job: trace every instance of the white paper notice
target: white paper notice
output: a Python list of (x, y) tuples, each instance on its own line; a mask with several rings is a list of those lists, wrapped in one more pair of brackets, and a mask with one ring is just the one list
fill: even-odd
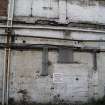
[(63, 74), (64, 73), (53, 73), (53, 82), (56, 83), (64, 83)]

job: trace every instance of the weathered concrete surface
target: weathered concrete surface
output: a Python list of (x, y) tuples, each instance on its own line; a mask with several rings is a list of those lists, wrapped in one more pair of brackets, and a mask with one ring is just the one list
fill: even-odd
[[(59, 32), (51, 31), (52, 32), (48, 31), (48, 33), (46, 30), (46, 34), (43, 34), (44, 33), (43, 31), (39, 31), (37, 35), (35, 32), (37, 31), (33, 30), (33, 32), (31, 29), (31, 35), (35, 36), (35, 34), (37, 38), (33, 37), (27, 37), (22, 36), (20, 37), (16, 37), (14, 41), (15, 41), (15, 43), (19, 44), (23, 44), (25, 40), (26, 45), (27, 44), (42, 44), (57, 45), (64, 45), (69, 46), (69, 45), (77, 47), (84, 47), (97, 48), (104, 49), (105, 47), (105, 42), (103, 40), (105, 39), (105, 35), (104, 34), (100, 34), (81, 32), (72, 32), (68, 35), (66, 37), (65, 33), (61, 32), (63, 33), (61, 34), (60, 35), (61, 31), (60, 32), (58, 31)], [(53, 39), (54, 38), (58, 38), (56, 37), (60, 38), (72, 39), (77, 40), (89, 40), (91, 41), (84, 42), (86, 41), (81, 42), (83, 41), (77, 42), (79, 41), (62, 40), (58, 39)], [(26, 32), (28, 36), (28, 33), (26, 31), (24, 32), (24, 30), (16, 30), (15, 33), (21, 35), (22, 35), (23, 32), (25, 33)], [(40, 38), (41, 33), (43, 36), (42, 37), (45, 35), (45, 37), (43, 38)], [(91, 40), (98, 40), (96, 42)], [(39, 35), (39, 39), (38, 37)], [(51, 37), (52, 39), (50, 39)], [(98, 41), (99, 39), (99, 43)], [(29, 35), (30, 36), (30, 33)], [(59, 34), (59, 37), (58, 36)], [(101, 42), (102, 41), (104, 42)]]
[(75, 100), (76, 101), (87, 101), (88, 99), (88, 91), (89, 93), (88, 88), (88, 72), (89, 68), (85, 66), (82, 64), (83, 65), (79, 64), (57, 64), (56, 66), (55, 64), (54, 73), (55, 73), (54, 76), (57, 73), (58, 74), (62, 77), (59, 78), (63, 79), (59, 82), (60, 81), (55, 81), (54, 86), (55, 84), (55, 94), (59, 94), (58, 100), (59, 99), (63, 100), (67, 102), (71, 101), (71, 102)]
[[(36, 0), (38, 1), (30, 0), (16, 0), (15, 3), (15, 8), (14, 15), (17, 16), (23, 16), (23, 20), (24, 20), (24, 16), (30, 16), (34, 18), (34, 17), (39, 18), (46, 19), (51, 18), (49, 19), (54, 19), (59, 22), (63, 23), (74, 22), (81, 22), (98, 23), (105, 24), (105, 17), (103, 13), (104, 13), (105, 9), (105, 1), (95, 0), (64, 0), (45, 0), (47, 1), (41, 0)], [(21, 4), (24, 4), (22, 7)]]
[[(11, 94), (10, 97), (12, 97), (16, 99), (16, 100), (20, 100), (23, 99), (24, 91), (23, 93), (19, 91), (26, 90), (27, 94), (25, 94), (25, 98), (26, 96), (27, 100), (32, 101), (30, 100), (37, 102), (50, 102), (52, 98), (51, 86), (52, 80), (50, 76), (46, 77), (44, 77), (40, 76), (42, 69), (42, 55), (41, 51), (34, 50), (36, 51), (13, 51), (12, 62), (11, 71), (12, 69), (12, 74), (13, 74), (11, 78), (11, 82), (12, 82), (10, 90), (11, 91), (10, 94)], [(31, 55), (32, 53), (32, 57)]]
[[(99, 1), (101, 0), (98, 1), (92, 0), (93, 1), (89, 0), (84, 1), (86, 0), (78, 0), (72, 1), (74, 0), (70, 1), (68, 0), (67, 5), (67, 16), (70, 20), (71, 18), (71, 21), (81, 21), (85, 22), (100, 23), (105, 23), (105, 21), (103, 13), (105, 10), (105, 8), (102, 4), (102, 2), (100, 5)], [(105, 1), (103, 1), (103, 4), (104, 4)]]
[[(92, 52), (74, 52), (74, 62), (70, 64), (58, 64), (58, 60), (59, 52), (58, 50), (49, 50), (48, 57), (48, 73), (49, 75), (44, 77), (40, 76), (42, 69), (42, 50), (35, 49), (33, 50), (29, 50), (25, 51), (21, 49), (20, 51), (12, 50), (11, 59), (11, 65), (10, 92), (10, 98), (14, 98), (17, 102), (18, 101), (25, 98), (29, 101), (42, 102), (42, 103), (49, 102), (56, 102), (67, 101), (65, 102), (74, 101), (86, 101), (94, 97), (96, 99), (101, 97), (104, 96), (105, 83), (104, 82), (104, 52), (102, 53), (98, 53), (98, 59), (97, 57), (98, 64), (97, 71), (93, 71), (93, 57)], [(74, 42), (55, 39), (38, 38), (28, 37), (21, 37), (17, 36), (19, 37), (15, 37), (14, 43), (21, 44), (42, 44), (63, 45), (71, 45), (85, 47), (90, 47), (105, 48), (105, 42), (82, 42), (72, 41)], [(62, 38), (68, 38), (87, 40), (96, 40), (105, 39), (104, 34), (100, 34), (81, 32), (71, 32), (70, 35), (69, 35), (65, 37), (65, 33), (63, 32), (62, 32), (64, 36)], [(50, 38), (50, 32), (52, 36), (54, 33), (56, 37), (57, 33), (54, 31), (47, 31), (46, 29), (46, 36), (49, 32), (49, 36)], [(18, 29), (14, 32), (17, 34), (16, 32), (21, 35), (25, 33), (25, 30), (22, 30), (20, 33)], [(57, 73), (58, 74), (59, 74), (58, 82), (55, 81), (56, 77), (56, 76), (53, 75)], [(43, 33), (43, 31), (38, 30), (38, 34), (37, 35), (39, 35)], [(4, 52), (1, 51), (1, 57), (2, 59), (4, 56)], [(0, 41), (3, 43), (5, 41), (3, 36)], [(33, 30), (32, 35), (35, 35), (35, 30)], [(1, 58), (1, 68), (2, 66), (3, 68), (2, 62), (4, 63)], [(59, 36), (61, 31), (57, 31)], [(1, 33), (4, 33), (4, 30), (2, 30)], [(28, 31), (31, 33), (29, 29)], [(60, 78), (61, 78), (61, 82), (59, 78)], [(29, 35), (29, 33), (26, 34)]]
[[(38, 77), (39, 79), (39, 75), (42, 69), (42, 55), (40, 51), (25, 51), (27, 52), (21, 51), (14, 51), (11, 53), (13, 54), (12, 57), (11, 61), (12, 59), (11, 65), (12, 63), (11, 69), (13, 74), (11, 78), (12, 82), (11, 80), (12, 83), (11, 88), (12, 93), (11, 91), (11, 95), (12, 94), (14, 98), (18, 99), (21, 98), (19, 99), (23, 98), (18, 96), (19, 95), (17, 95), (20, 90), (22, 90), (26, 89), (28, 93), (29, 90), (31, 92), (30, 95), (30, 96), (32, 95), (33, 97), (33, 93), (35, 96), (35, 94), (39, 94), (40, 93), (35, 93), (36, 92), (40, 92), (42, 90), (38, 91), (37, 89), (40, 89), (37, 84), (38, 84), (37, 81), (35, 81)], [(36, 97), (37, 99), (36, 95), (35, 98), (34, 96), (35, 100), (37, 100)], [(37, 90), (34, 92), (33, 91), (35, 89)], [(22, 95), (22, 93), (19, 94)], [(32, 57), (31, 55), (32, 53)]]
[[(48, 0), (44, 1), (45, 0), (36, 0), (38, 1), (30, 0), (32, 1), (28, 0), (21, 0), (23, 1), (19, 0), (16, 0), (15, 3), (15, 13), (14, 11), (16, 17), (17, 16), (30, 16), (41, 17), (54, 18), (58, 18), (58, 1), (56, 0), (51, 0), (53, 1)], [(26, 4), (23, 6), (21, 6), (21, 4)]]
[[(58, 55), (57, 51), (50, 51), (48, 55), (49, 55), (49, 64), (48, 68), (49, 75), (44, 77), (42, 76), (40, 76), (42, 69), (42, 51), (35, 50), (33, 51), (12, 51), (11, 68), (11, 78), (10, 93), (10, 97), (11, 97), (18, 101), (24, 98), (25, 97), (28, 101), (43, 102), (41, 103), (52, 102), (61, 102), (67, 101), (65, 102), (74, 101), (86, 101), (91, 98), (95, 97), (95, 93), (99, 91), (95, 88), (98, 88), (99, 85), (95, 85), (98, 83), (97, 77), (95, 72), (94, 74), (92, 67), (93, 67), (92, 57), (92, 54), (90, 53), (83, 53), (75, 52), (74, 55), (74, 61), (78, 62), (79, 63), (69, 64), (57, 64)], [(56, 74), (60, 75), (56, 82)], [(61, 78), (61, 82), (60, 80)]]
[[(28, 101), (32, 101), (44, 103), (51, 102), (56, 102), (83, 101), (87, 101), (92, 98), (96, 98), (97, 99), (103, 97), (105, 94), (105, 78), (104, 80), (105, 75), (104, 64), (105, 56), (104, 52), (97, 53), (97, 68), (96, 72), (93, 68), (94, 67), (93, 58), (93, 52), (83, 52), (77, 51), (73, 53), (74, 59), (73, 63), (67, 64), (59, 64), (58, 62), (59, 50), (49, 50), (48, 55), (48, 76), (41, 76), (42, 69), (42, 50), (37, 49), (29, 50), (17, 50), (12, 50), (11, 57), (10, 87), (9, 92), (9, 98), (13, 98), (17, 101), (26, 99)], [(35, 23), (36, 18), (42, 19), (49, 20), (49, 18), (55, 21), (66, 24), (70, 22), (97, 23), (97, 24), (101, 23), (104, 24), (105, 20), (104, 15), (105, 7), (104, 5), (105, 1), (103, 1), (77, 0), (63, 0), (49, 0), (43, 1), (45, 0), (15, 0), (15, 9), (14, 13), (15, 17), (20, 17), (20, 20), (28, 21), (27, 23)], [(102, 40), (105, 40), (105, 34), (101, 33), (86, 32), (70, 31), (68, 32), (63, 30), (41, 29), (33, 29), (21, 28), (19, 29), (13, 28), (14, 35), (19, 35), (22, 37), (15, 36), (14, 41), (15, 44), (37, 44), (62, 45), (86, 48), (84, 47), (93, 48), (105, 49), (105, 42)], [(2, 79), (4, 67), (4, 51), (0, 49), (0, 83), (1, 81), (0, 90), (0, 98), (2, 93)], [(77, 41), (61, 40), (58, 38), (62, 38), (78, 40), (86, 40), (79, 42)], [(26, 24), (15, 24), (15, 26), (35, 26), (30, 24), (26, 25)], [(3, 43), (6, 41), (4, 36), (0, 36), (0, 42)], [(2, 28), (0, 28), (0, 34), (4, 34), (5, 30)], [(33, 20), (32, 22), (27, 20), (30, 16)], [(96, 42), (91, 41), (93, 40), (97, 40)], [(28, 18), (25, 20), (24, 17)], [(31, 36), (36, 36), (36, 38)], [(97, 29), (97, 27), (94, 28)], [(57, 24), (52, 24), (55, 25)]]

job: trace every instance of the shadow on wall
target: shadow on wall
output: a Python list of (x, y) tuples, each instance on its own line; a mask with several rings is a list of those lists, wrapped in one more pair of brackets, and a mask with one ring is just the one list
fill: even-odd
[[(41, 103), (29, 102), (26, 100), (22, 100), (19, 102), (15, 102), (13, 98), (9, 99), (9, 105), (105, 105), (105, 97), (101, 98), (103, 99), (96, 100), (92, 99), (87, 103), (76, 102), (74, 103), (69, 103), (65, 102), (57, 103), (51, 104), (53, 103), (47, 103), (43, 104)], [(23, 94), (23, 91), (22, 92)], [(25, 94), (26, 94), (26, 93), (25, 92)], [(26, 96), (25, 95), (25, 97), (26, 97)], [(24, 98), (23, 97), (23, 99), (24, 99)]]

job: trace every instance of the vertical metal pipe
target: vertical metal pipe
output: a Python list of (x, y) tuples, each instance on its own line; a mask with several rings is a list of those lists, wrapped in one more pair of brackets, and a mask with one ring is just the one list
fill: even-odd
[(3, 79), (3, 85), (2, 98), (2, 105), (4, 105), (6, 100), (7, 104), (8, 104), (7, 100), (5, 96), (5, 95), (7, 92), (7, 88), (8, 84), (7, 86), (8, 80), (9, 76), (8, 78), (9, 72), (8, 72), (10, 64), (9, 63), (9, 57), (8, 59), (10, 51), (6, 46), (5, 51), (4, 62), (4, 66)]
[(6, 70), (5, 72), (6, 68), (6, 64), (5, 66), (6, 62), (5, 64), (6, 58), (6, 54), (7, 50), (6, 52), (7, 49), (5, 48), (4, 60), (4, 64), (3, 77), (3, 81), (2, 94), (2, 105), (6, 104), (5, 103), (5, 93), (6, 81), (6, 77), (5, 79), (6, 75)]
[(9, 95), (9, 87), (10, 83), (9, 85), (10, 81), (10, 70), (11, 58), (11, 49), (9, 47), (8, 52), (8, 63), (7, 76), (7, 84), (6, 88), (7, 92), (6, 103), (8, 105)]
[[(6, 105), (8, 105), (9, 93), (9, 88), (10, 74), (10, 64), (11, 58), (10, 60), (11, 56), (11, 49), (9, 45), (11, 42), (11, 36), (12, 30), (10, 29), (12, 26), (13, 15), (14, 9), (14, 0), (9, 0), (8, 9), (8, 14), (7, 27), (9, 31), (7, 33), (7, 38), (6, 36), (7, 42), (6, 43), (7, 45), (5, 49), (5, 63), (4, 74), (3, 79), (4, 77), (3, 82), (3, 90), (2, 105), (4, 105), (5, 104), (5, 100), (6, 101)], [(6, 100), (5, 98), (5, 93), (6, 95)]]

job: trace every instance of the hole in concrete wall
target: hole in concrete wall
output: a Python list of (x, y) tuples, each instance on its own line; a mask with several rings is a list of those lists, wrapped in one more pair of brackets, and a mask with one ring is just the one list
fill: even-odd
[(53, 85), (50, 89), (53, 90), (54, 90), (54, 89)]
[(23, 43), (26, 43), (26, 40), (23, 40)]
[(78, 79), (80, 78), (76, 78), (76, 81), (80, 80)]
[(60, 94), (58, 94), (57, 97), (60, 97)]

